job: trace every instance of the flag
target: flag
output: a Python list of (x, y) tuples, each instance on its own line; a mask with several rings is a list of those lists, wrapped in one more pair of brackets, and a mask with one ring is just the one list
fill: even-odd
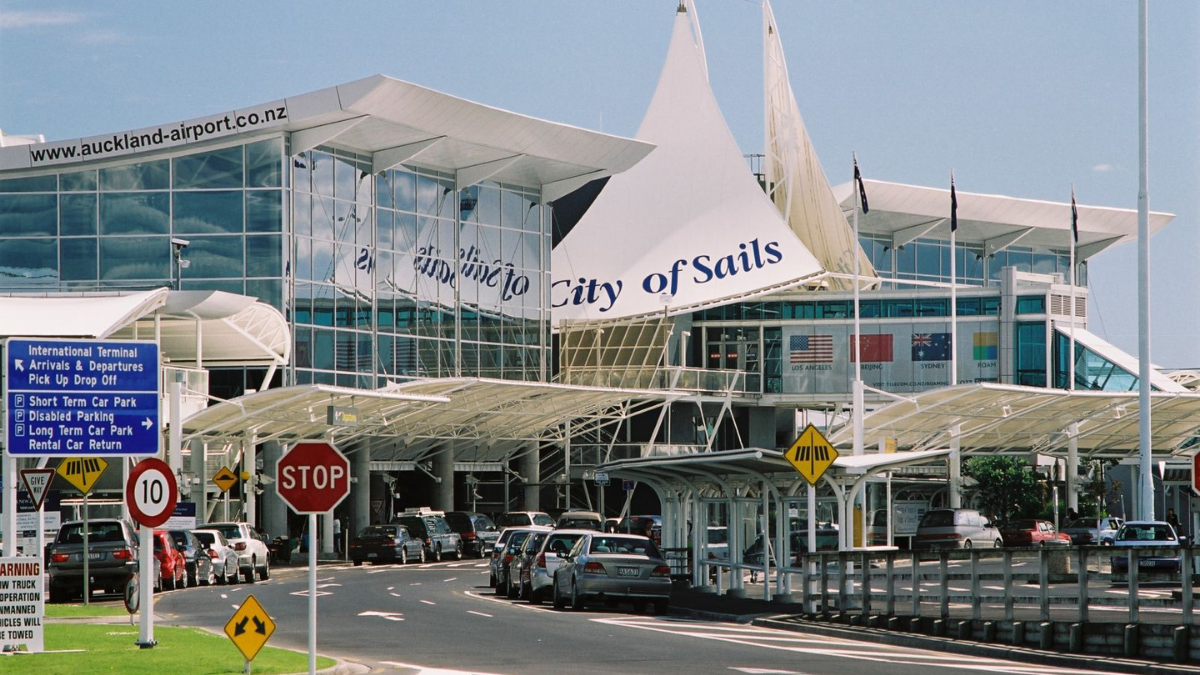
[(951, 232), (955, 232), (958, 228), (957, 213), (957, 201), (953, 175), (952, 173), (951, 180), (951, 191), (950, 189), (951, 207), (950, 226)]
[(893, 334), (864, 334), (860, 336), (852, 335), (850, 359), (852, 363), (855, 362), (856, 356), (855, 346), (861, 336), (861, 358), (863, 363), (893, 362)]
[(1076, 202), (1072, 185), (1071, 194), (1071, 226), (1073, 239), (1074, 243), (1078, 244), (1078, 215)]
[(792, 335), (789, 341), (789, 362), (793, 364), (822, 363), (833, 363), (833, 335)]
[(990, 361), (997, 360), (998, 356), (998, 332), (975, 332), (972, 337), (973, 355), (974, 360)]
[(943, 361), (950, 360), (951, 338), (950, 333), (914, 333), (912, 337), (911, 354), (911, 361)]
[(856, 159), (854, 161), (854, 179), (857, 185), (859, 193), (862, 212), (865, 214), (869, 212), (868, 202), (863, 181)]

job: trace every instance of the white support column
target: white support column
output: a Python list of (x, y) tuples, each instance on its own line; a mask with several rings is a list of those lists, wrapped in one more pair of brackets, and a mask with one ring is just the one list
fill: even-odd
[[(3, 455), (3, 531), (9, 533), (16, 533), (17, 489), (18, 480), (16, 461), (14, 456), (5, 451)], [(3, 556), (12, 557), (16, 555), (16, 536), (6, 536), (3, 543)]]
[(353, 503), (353, 520), (349, 530), (352, 536), (371, 524), (370, 501), (371, 482), (370, 477), (370, 462), (371, 454), (370, 447), (365, 444), (351, 456), (353, 476), (358, 480), (351, 486)]
[(949, 490), (949, 504), (951, 508), (961, 508), (962, 504), (961, 485), (961, 444), (960, 435), (961, 429), (960, 425), (954, 425), (951, 429), (950, 454), (948, 458)]
[(447, 442), (433, 458), (433, 473), (440, 481), (435, 486), (434, 508), (446, 511), (454, 511), (454, 467), (455, 449), (452, 442)]
[(245, 469), (250, 475), (250, 479), (244, 484), (245, 518), (250, 525), (257, 527), (259, 521), (257, 514), (257, 489), (259, 473), (256, 462), (256, 446), (252, 437), (249, 441), (244, 441), (243, 462)]
[(209, 483), (209, 478), (206, 474), (206, 465), (205, 461), (206, 449), (206, 444), (201, 442), (193, 441), (190, 444), (191, 452), (190, 463), (191, 473), (195, 474), (197, 480), (191, 487), (191, 499), (196, 505), (197, 524), (199, 525), (207, 521), (207, 487)]
[(334, 548), (333, 512), (332, 511), (320, 515), (320, 552), (323, 557), (329, 558), (333, 556)]
[(526, 448), (525, 453), (518, 458), (518, 464), (517, 473), (530, 484), (525, 489), (525, 503), (527, 510), (536, 511), (542, 510), (540, 503), (540, 488), (536, 484), (541, 483), (540, 472), (540, 464), (539, 447), (537, 442), (531, 442)]
[(1067, 502), (1068, 509), (1078, 512), (1078, 466), (1079, 462), (1078, 455), (1078, 424), (1072, 424), (1068, 431), (1068, 448), (1066, 478)]

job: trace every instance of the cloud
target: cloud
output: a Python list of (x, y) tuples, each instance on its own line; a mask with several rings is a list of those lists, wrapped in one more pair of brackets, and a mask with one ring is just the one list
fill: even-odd
[(0, 29), (9, 29), (33, 28), (45, 26), (70, 24), (82, 22), (85, 18), (84, 14), (75, 12), (53, 11), (0, 11)]
[(1096, 173), (1105, 173), (1110, 172), (1115, 170), (1115, 167), (1112, 165), (1107, 163), (1103, 163), (1092, 167), (1092, 171)]
[(88, 31), (78, 36), (77, 40), (81, 44), (89, 46), (95, 46), (120, 43), (126, 42), (126, 36), (117, 31), (111, 30), (100, 29)]

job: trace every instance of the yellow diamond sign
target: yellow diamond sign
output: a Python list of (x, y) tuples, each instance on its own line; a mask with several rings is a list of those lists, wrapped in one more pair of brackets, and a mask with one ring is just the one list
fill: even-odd
[(62, 476), (83, 494), (89, 494), (96, 482), (108, 466), (107, 460), (97, 457), (76, 457), (64, 459), (58, 467), (57, 473)]
[(838, 456), (838, 452), (811, 423), (805, 429), (800, 436), (785, 453), (785, 458), (812, 486), (817, 482)]
[(238, 481), (238, 477), (227, 467), (223, 467), (210, 479), (222, 492), (226, 492)]
[(249, 595), (235, 612), (224, 628), (225, 633), (248, 661), (252, 661), (273, 633), (276, 626), (274, 622), (267, 614), (254, 596)]

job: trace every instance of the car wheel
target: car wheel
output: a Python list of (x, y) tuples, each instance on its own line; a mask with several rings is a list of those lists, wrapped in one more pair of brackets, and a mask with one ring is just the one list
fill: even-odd
[(461, 541), (457, 544), (454, 555), (456, 560), (462, 560), (464, 557), (464, 549)]
[(505, 596), (509, 599), (515, 599), (519, 597), (519, 591), (515, 589), (511, 579), (509, 579), (508, 583), (505, 584)]
[(519, 599), (530, 601), (532, 593), (531, 588), (526, 584), (522, 582), (519, 586), (518, 595)]
[(434, 549), (433, 558), (434, 562), (442, 562), (442, 553), (441, 546), (439, 545)]
[(419, 562), (423, 564), (427, 561), (427, 557), (425, 549), (423, 545), (420, 548), (419, 558)]
[(969, 539), (968, 539), (964, 541), (963, 546), (964, 549), (972, 549), (973, 547), (973, 542)]
[(399, 562), (402, 566), (408, 564), (408, 557), (407, 548), (403, 547), (402, 546), (400, 554)]
[(659, 599), (654, 601), (654, 609), (656, 615), (663, 615), (667, 614), (669, 607), (669, 599)]
[(238, 583), (239, 573), (239, 568), (235, 565), (231, 570), (227, 560), (224, 569), (224, 575), (222, 583), (231, 585)]
[(201, 584), (207, 586), (211, 586), (215, 584), (216, 578), (215, 569), (211, 563), (210, 563), (208, 571), (206, 578), (201, 580)]
[(1003, 544), (1003, 540), (999, 538), (995, 539), (993, 544), (993, 548), (1002, 548)]
[(563, 610), (566, 606), (565, 599), (561, 597), (558, 591), (558, 582), (556, 576), (552, 585), (552, 601), (554, 609)]
[(199, 585), (198, 572), (198, 563), (186, 572), (186, 583), (187, 587), (195, 587)]
[(536, 606), (542, 604), (543, 600), (542, 593), (540, 589), (539, 590), (531, 589), (529, 593), (529, 603)]
[(507, 592), (508, 580), (498, 576), (496, 585), (494, 591), (494, 595), (498, 596), (505, 595)]
[(358, 567), (362, 566), (363, 562), (364, 561), (357, 559), (353, 559), (352, 563), (354, 567)]
[(582, 611), (585, 606), (584, 598), (579, 594), (577, 584), (575, 580), (572, 580), (571, 593), (571, 608), (575, 611)]
[(265, 581), (270, 579), (270, 572), (269, 561), (264, 561), (264, 565), (259, 572), (259, 581)]
[(254, 583), (255, 580), (254, 575), (256, 563), (256, 559), (252, 558), (251, 565), (243, 571), (243, 574), (245, 583)]

